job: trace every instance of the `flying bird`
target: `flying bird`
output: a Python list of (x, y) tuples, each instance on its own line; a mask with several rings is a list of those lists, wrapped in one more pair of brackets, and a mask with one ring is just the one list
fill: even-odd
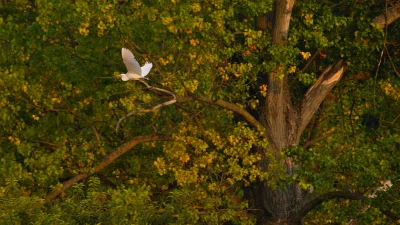
[(152, 67), (152, 63), (146, 62), (141, 68), (140, 65), (135, 58), (131, 51), (125, 48), (122, 48), (122, 55), (123, 61), (128, 71), (126, 74), (120, 74), (122, 80), (125, 81), (131, 80), (148, 79), (144, 77), (150, 72), (150, 71)]

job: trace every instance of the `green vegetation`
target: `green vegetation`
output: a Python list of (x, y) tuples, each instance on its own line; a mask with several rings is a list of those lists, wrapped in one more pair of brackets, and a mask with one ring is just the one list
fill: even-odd
[[(400, 24), (397, 19), (400, 6), (389, 1), (313, 0), (206, 0), (202, 1), (182, 0), (65, 0), (2, 0), (0, 12), (0, 224), (301, 224), (346, 224), (352, 221), (359, 224), (388, 224), (400, 220), (400, 65), (399, 48)], [(127, 72), (121, 57), (121, 47), (129, 48), (141, 64), (148, 61), (153, 63), (153, 68), (147, 77), (155, 82), (145, 83), (136, 81), (122, 82), (118, 74)], [(385, 191), (376, 190), (390, 179), (392, 186)], [(132, 116), (119, 120), (132, 111)]]

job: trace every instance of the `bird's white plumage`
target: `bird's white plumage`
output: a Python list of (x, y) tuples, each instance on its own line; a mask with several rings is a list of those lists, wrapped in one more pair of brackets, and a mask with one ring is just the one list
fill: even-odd
[(125, 48), (122, 48), (122, 55), (123, 61), (128, 71), (126, 74), (122, 74), (120, 75), (122, 80), (124, 81), (133, 80), (144, 79), (145, 77), (150, 71), (152, 67), (152, 63), (147, 62), (142, 66), (144, 67), (140, 67), (140, 65), (135, 58), (131, 51)]
[(140, 75), (141, 73), (141, 68), (139, 64), (135, 58), (131, 51), (125, 48), (122, 48), (122, 57), (125, 65), (128, 71), (128, 73), (132, 73)]
[(140, 74), (144, 77), (149, 73), (152, 67), (152, 63), (146, 62), (144, 66), (141, 67), (141, 70), (142, 74)]
[(122, 80), (124, 81), (128, 81), (129, 79), (127, 75), (126, 74), (122, 74), (120, 75)]

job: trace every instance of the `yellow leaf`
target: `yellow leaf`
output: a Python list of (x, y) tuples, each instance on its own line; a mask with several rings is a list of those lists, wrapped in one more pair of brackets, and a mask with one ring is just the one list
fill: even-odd
[(166, 185), (162, 185), (161, 188), (162, 191), (164, 191), (168, 190), (168, 186)]
[(52, 101), (55, 102), (60, 103), (62, 101), (58, 98), (52, 98)]
[(201, 7), (199, 3), (195, 3), (190, 6), (193, 12), (197, 12), (201, 11)]
[(191, 54), (193, 53), (189, 53), (189, 56), (192, 61), (195, 57), (196, 59), (196, 54), (195, 53)]
[(20, 140), (17, 138), (15, 138), (14, 142), (17, 146), (18, 145), (20, 144)]
[(302, 55), (303, 59), (307, 60), (311, 55), (311, 53), (309, 52), (301, 52), (300, 54)]
[(164, 17), (162, 19), (162, 23), (165, 25), (171, 24), (170, 23), (174, 20), (170, 17)]
[(267, 94), (267, 87), (265, 84), (259, 87), (260, 94), (261, 93), (265, 98)]
[(296, 70), (296, 66), (291, 66), (288, 71), (290, 73), (294, 73)]
[(179, 158), (181, 162), (185, 163), (189, 161), (190, 160), (190, 156), (189, 155), (185, 153), (184, 155), (180, 156), (180, 158)]
[(190, 44), (193, 46), (197, 46), (195, 45), (199, 44), (199, 40), (195, 39), (191, 39), (190, 42)]

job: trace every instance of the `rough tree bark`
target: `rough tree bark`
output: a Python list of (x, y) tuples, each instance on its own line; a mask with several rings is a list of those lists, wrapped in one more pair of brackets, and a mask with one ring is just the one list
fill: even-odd
[(379, 29), (383, 29), (386, 25), (390, 24), (399, 18), (400, 18), (400, 2), (399, 2), (388, 8), (385, 13), (379, 16), (374, 19), (374, 23), (376, 24)]
[[(293, 106), (290, 97), (288, 85), (288, 78), (283, 65), (278, 65), (268, 76), (268, 96), (264, 104), (264, 109), (260, 114), (260, 122), (266, 129), (271, 148), (270, 151), (274, 151), (276, 156), (286, 170), (288, 175), (293, 175), (296, 166), (291, 158), (279, 159), (279, 151), (286, 147), (299, 145), (301, 135), (307, 125), (328, 93), (341, 78), (344, 70), (344, 66), (342, 60), (334, 66), (327, 68), (317, 81), (310, 89), (305, 96), (302, 103), (297, 107)], [(256, 207), (266, 213), (261, 217), (270, 216), (275, 224), (289, 224), (291, 219), (305, 204), (307, 200), (307, 192), (300, 189), (299, 185), (295, 184), (289, 184), (282, 188), (276, 189), (269, 188), (267, 181), (253, 189), (253, 196), (257, 198)], [(287, 40), (292, 10), (296, 0), (276, 0), (274, 15), (275, 15), (272, 31), (272, 44), (276, 46), (284, 46)], [(258, 218), (259, 223), (264, 223), (265, 219)]]

